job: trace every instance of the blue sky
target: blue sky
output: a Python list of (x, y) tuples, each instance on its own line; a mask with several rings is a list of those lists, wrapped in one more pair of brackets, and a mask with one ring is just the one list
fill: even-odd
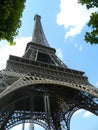
[[(77, 0), (27, 0), (25, 9), (23, 13), (22, 20), (22, 25), (20, 29), (19, 30), (19, 34), (16, 38), (16, 46), (10, 47), (6, 41), (0, 41), (0, 69), (1, 71), (4, 67), (5, 69), (6, 62), (10, 54), (18, 56), (22, 56), (24, 52), (27, 42), (31, 41), (32, 34), (33, 30), (34, 20), (34, 15), (37, 14), (41, 15), (42, 19), (41, 20), (46, 37), (51, 47), (52, 47), (56, 48), (57, 52), (57, 54), (69, 68), (84, 71), (86, 76), (87, 76), (90, 83), (97, 87), (98, 87), (98, 59), (97, 55), (98, 49), (98, 45), (91, 45), (85, 42), (84, 40), (84, 36), (85, 32), (91, 30), (87, 27), (87, 23), (89, 19), (90, 13), (98, 9), (93, 9), (88, 11), (85, 6), (81, 6), (80, 4), (77, 4)], [(78, 110), (73, 116), (71, 122), (71, 130), (97, 130), (98, 128), (98, 117), (94, 115), (87, 111), (82, 110)], [(36, 130), (40, 130), (42, 129), (37, 126), (36, 125)], [(20, 128), (22, 126), (20, 126), (13, 129), (11, 130), (15, 130)], [(26, 130), (28, 129), (28, 124), (25, 129)]]

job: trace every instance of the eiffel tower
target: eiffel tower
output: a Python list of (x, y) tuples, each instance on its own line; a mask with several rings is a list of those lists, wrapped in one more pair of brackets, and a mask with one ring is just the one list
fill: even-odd
[[(98, 89), (89, 83), (88, 79), (82, 71), (74, 70), (69, 68), (60, 60), (56, 54), (56, 50), (50, 47), (44, 33), (43, 28), (41, 22), (41, 16), (35, 15), (34, 19), (35, 21), (32, 39), (27, 45), (23, 56), (21, 57), (10, 55), (7, 61), (6, 68), (0, 71), (0, 130), (8, 130), (15, 126), (19, 124), (23, 124), (28, 123), (37, 124), (41, 126), (46, 130), (70, 130), (70, 121), (73, 113), (82, 108), (93, 113), (98, 116)], [(24, 130), (24, 126), (23, 129)]]

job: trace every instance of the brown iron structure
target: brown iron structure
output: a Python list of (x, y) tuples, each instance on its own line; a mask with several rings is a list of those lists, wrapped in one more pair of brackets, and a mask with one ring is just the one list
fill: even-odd
[(41, 126), (47, 130), (70, 130), (70, 120), (74, 112), (82, 108), (89, 111), (98, 116), (98, 89), (89, 83), (88, 78), (84, 74), (84, 72), (68, 68), (58, 57), (55, 49), (50, 47), (44, 33), (41, 22), (41, 18), (39, 15), (35, 15), (34, 19), (35, 21), (33, 34), (32, 39), (27, 45), (24, 55), (21, 57), (10, 55), (6, 65), (6, 68), (0, 71), (0, 130), (8, 130), (13, 127), (19, 124), (30, 123), (37, 124)]

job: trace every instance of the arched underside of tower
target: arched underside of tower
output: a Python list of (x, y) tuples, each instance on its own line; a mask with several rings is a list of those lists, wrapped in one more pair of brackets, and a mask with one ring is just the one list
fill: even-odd
[[(62, 127), (66, 130), (70, 130), (70, 121), (71, 117), (76, 110), (83, 108), (97, 115), (98, 115), (98, 111), (96, 109), (96, 105), (92, 98), (88, 98), (89, 94), (80, 90), (75, 89), (70, 87), (58, 84), (48, 83), (37, 83), (33, 84), (30, 84), (17, 88), (5, 95), (1, 102), (0, 106), (2, 106), (0, 109), (0, 129), (4, 129), (8, 130), (16, 125), (23, 123), (35, 123), (41, 126), (47, 130), (60, 130), (63, 128)], [(87, 100), (86, 98), (87, 95)], [(85, 99), (85, 103), (84, 101)]]

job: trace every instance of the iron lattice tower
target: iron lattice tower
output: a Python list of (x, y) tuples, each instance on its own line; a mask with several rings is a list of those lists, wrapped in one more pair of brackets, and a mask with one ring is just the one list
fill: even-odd
[(70, 130), (70, 120), (72, 116), (75, 111), (82, 108), (88, 110), (98, 116), (98, 89), (89, 83), (88, 78), (84, 74), (84, 72), (79, 71), (68, 68), (61, 60), (57, 57), (55, 49), (50, 47), (47, 41), (42, 28), (41, 21), (41, 17), (37, 14), (34, 19), (35, 21), (34, 30), (33, 32), (32, 41), (28, 43), (23, 57), (19, 57), (10, 55), (5, 69), (0, 72), (0, 130), (8, 130), (14, 126), (19, 124), (28, 122), (30, 123), (34, 123), (38, 124), (43, 127), (47, 130)]

